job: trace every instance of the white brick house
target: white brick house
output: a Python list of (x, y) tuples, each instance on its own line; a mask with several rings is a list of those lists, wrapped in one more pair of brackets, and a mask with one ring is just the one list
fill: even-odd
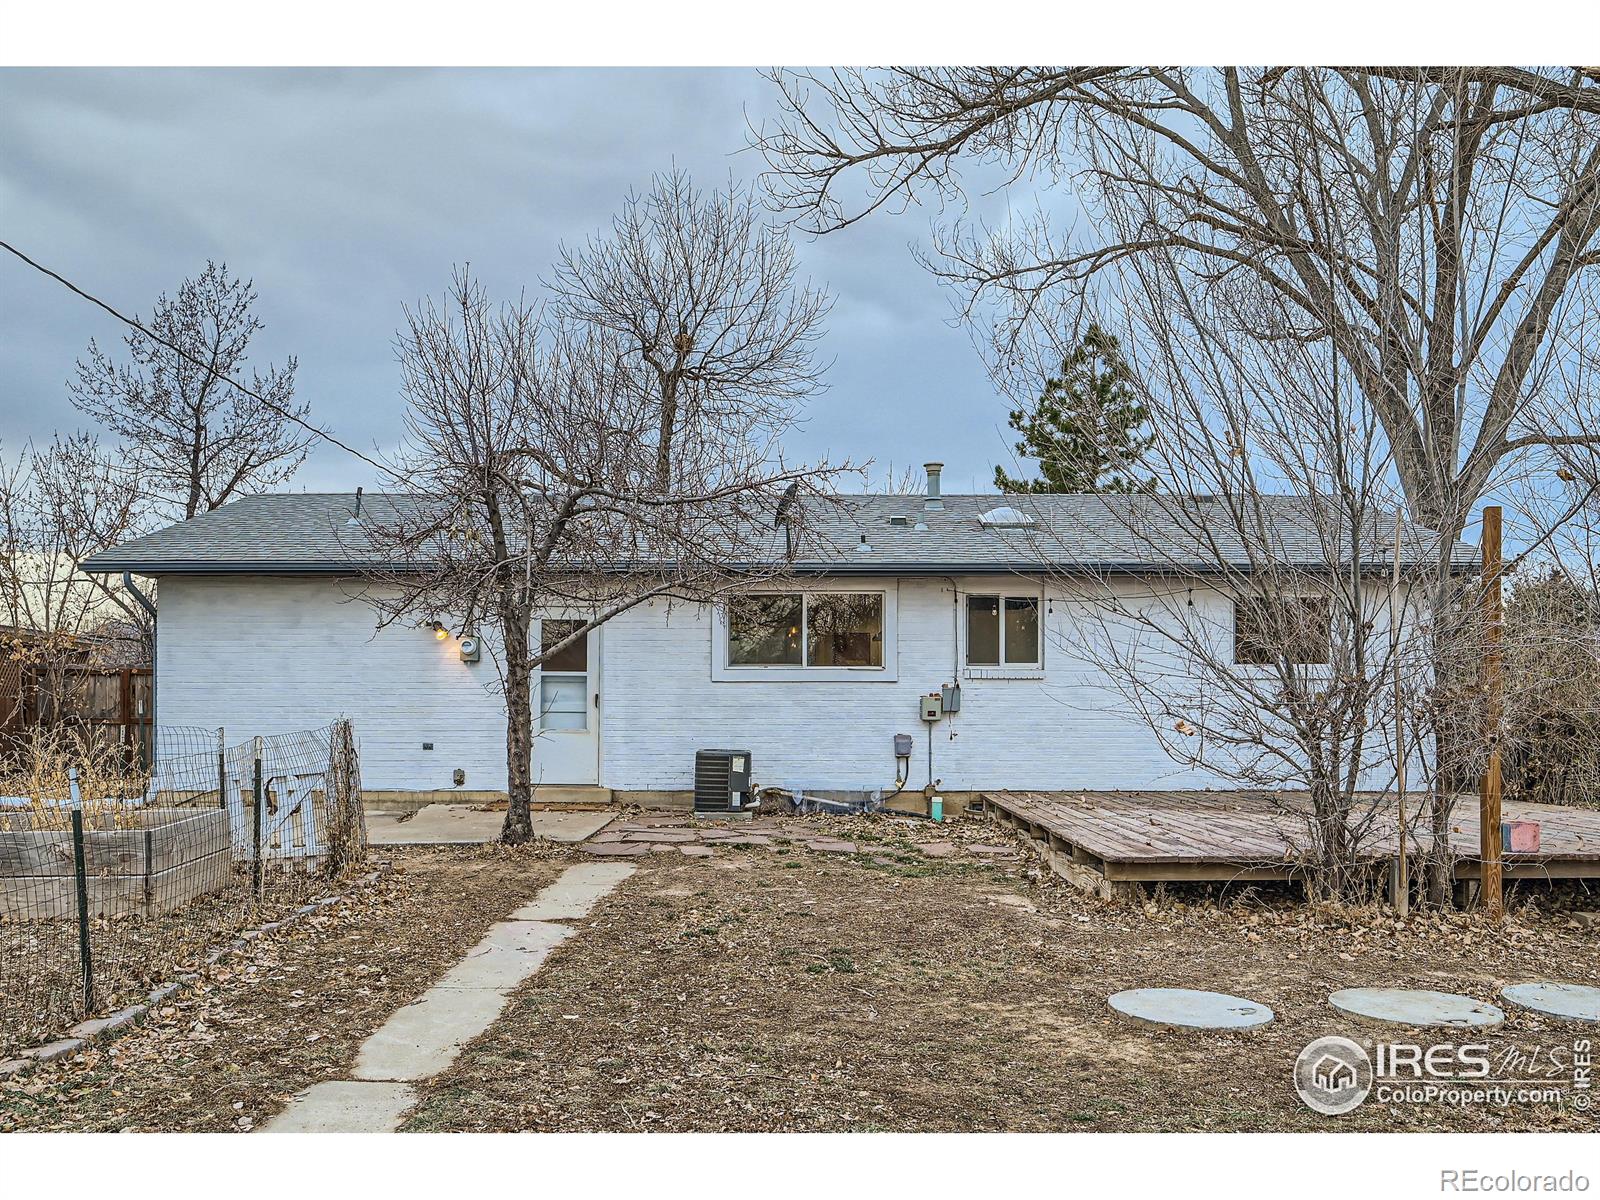
[[(1102, 673), (1072, 650), (1076, 607), (1058, 563), (1042, 568), (1037, 547), (980, 517), (1014, 501), (991, 495), (853, 497), (846, 551), (825, 563), (798, 564), (805, 579), (730, 632), (727, 612), (682, 604), (642, 605), (593, 631), (581, 651), (548, 665), (537, 683), (542, 726), (534, 750), (536, 776), (546, 785), (596, 785), (622, 795), (689, 791), (696, 749), (718, 747), (750, 750), (758, 784), (813, 790), (871, 791), (895, 786), (894, 735), (912, 735), (908, 791), (932, 779), (954, 794), (989, 788), (1092, 789), (1228, 786), (1226, 781), (1175, 763), (1145, 720), (1128, 711)], [(158, 579), (157, 718), (159, 725), (220, 727), (243, 735), (310, 727), (342, 715), (352, 718), (362, 745), (364, 784), (371, 789), (499, 791), (505, 787), (503, 708), (491, 646), (477, 662), (463, 661), (455, 631), (395, 626), (379, 630), (347, 546), (354, 496), (289, 494), (253, 497), (97, 555), (85, 570), (144, 574)], [(1156, 568), (1122, 537), (1104, 534), (1099, 544), (1075, 544), (1074, 566), (1094, 569), (1099, 586), (1148, 593)], [(960, 711), (925, 724), (919, 700), (954, 683), (961, 689)], [(1014, 503), (1083, 512), (1118, 501), (1108, 497), (1038, 496)], [(1199, 587), (1190, 595), (1222, 629), (1231, 623), (1231, 600)]]

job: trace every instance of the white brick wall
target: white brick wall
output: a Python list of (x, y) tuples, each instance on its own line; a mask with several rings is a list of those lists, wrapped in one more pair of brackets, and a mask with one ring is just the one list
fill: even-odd
[[(910, 787), (919, 789), (927, 778), (927, 729), (918, 717), (919, 697), (950, 681), (955, 665), (955, 611), (950, 581), (910, 578), (899, 581), (898, 678), (897, 682), (712, 682), (710, 668), (711, 622), (707, 613), (687, 606), (638, 608), (607, 627), (603, 690), (606, 731), (601, 782), (613, 788), (680, 789), (691, 787), (694, 750), (711, 747), (749, 749), (761, 784), (834, 789), (886, 788), (894, 784), (893, 734), (913, 735)], [(1100, 788), (1223, 786), (1223, 781), (1180, 768), (1165, 755), (1147, 725), (1120, 711), (1121, 704), (1047, 635), (1045, 679), (962, 679), (962, 712), (934, 726), (933, 774), (950, 791), (985, 787)], [(995, 582), (968, 581), (964, 590), (994, 589)], [(1057, 602), (1052, 622), (1066, 619), (1066, 607)]]
[(322, 578), (166, 576), (159, 585), (158, 720), (162, 725), (223, 726), (230, 742), (249, 736), (316, 727), (343, 715), (351, 718), (362, 749), (363, 784), (374, 789), (450, 788), (453, 768), (464, 768), (468, 789), (505, 789), (504, 711), (493, 663), (462, 664), (454, 641), (439, 641), (426, 629), (392, 628), (377, 632), (373, 608), (356, 597), (357, 584)]
[[(449, 788), (453, 768), (465, 769), (468, 789), (505, 787), (503, 710), (494, 663), (461, 664), (455, 644), (410, 627), (376, 631), (374, 616), (350, 581), (268, 577), (168, 578), (160, 581), (159, 722), (226, 729), (233, 738), (311, 727), (349, 715), (362, 744), (364, 783), (375, 789)], [(894, 682), (713, 682), (710, 615), (692, 606), (642, 606), (604, 627), (599, 686), (603, 719), (601, 785), (621, 789), (688, 789), (697, 748), (748, 748), (761, 784), (834, 789), (887, 788), (894, 782), (893, 734), (914, 736), (909, 787), (920, 788), (927, 778), (927, 731), (918, 717), (918, 697), (949, 681), (955, 668), (955, 597), (949, 580), (907, 578), (898, 583), (898, 680)], [(951, 791), (1003, 786), (1051, 789), (1167, 788), (1230, 785), (1228, 781), (1181, 767), (1168, 758), (1154, 734), (1085, 662), (1073, 660), (1062, 633), (1072, 608), (1058, 599), (1047, 625), (1043, 678), (962, 679), (962, 712), (934, 726), (933, 773)], [(963, 580), (963, 590), (993, 589), (995, 581)], [(1200, 606), (1225, 603), (1196, 593)]]

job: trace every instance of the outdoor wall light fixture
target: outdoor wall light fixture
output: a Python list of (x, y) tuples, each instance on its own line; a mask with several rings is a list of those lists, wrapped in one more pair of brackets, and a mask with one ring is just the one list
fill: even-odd
[(449, 637), (449, 630), (436, 620), (431, 623), (431, 627), (437, 640), (443, 641)]

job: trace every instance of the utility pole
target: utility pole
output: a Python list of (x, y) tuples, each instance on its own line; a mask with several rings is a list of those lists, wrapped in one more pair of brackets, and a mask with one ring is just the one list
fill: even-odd
[(1502, 575), (1502, 508), (1496, 505), (1483, 509), (1482, 528), (1483, 613), (1485, 633), (1485, 651), (1483, 660), (1484, 722), (1488, 756), (1480, 784), (1480, 901), (1493, 920), (1503, 919), (1502, 860), (1502, 780), (1499, 738), (1502, 708), (1503, 671), (1501, 653), (1503, 625)]

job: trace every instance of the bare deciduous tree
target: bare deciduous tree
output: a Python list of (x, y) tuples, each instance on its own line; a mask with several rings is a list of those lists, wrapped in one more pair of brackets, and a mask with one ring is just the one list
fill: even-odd
[(231, 385), (229, 378), (243, 373), (251, 342), (263, 325), (251, 310), (257, 298), (251, 281), (230, 277), (225, 264), (208, 263), (198, 278), (184, 280), (174, 297), (160, 296), (148, 325), (156, 339), (135, 330), (124, 336), (128, 362), (118, 363), (90, 341), (87, 361), (79, 360), (69, 392), (75, 406), (120, 438), (127, 453), (138, 461), (149, 499), (164, 513), (186, 519), (222, 505), (235, 496), (260, 491), (285, 482), (300, 465), (315, 434), (303, 422), (310, 408), (293, 400), (296, 360), (250, 373), (249, 384), (268, 404)]
[(823, 291), (798, 283), (795, 255), (786, 230), (773, 227), (750, 192), (731, 182), (726, 192), (700, 193), (684, 171), (657, 176), (647, 194), (629, 194), (608, 236), (594, 236), (580, 247), (564, 247), (550, 284), (562, 317), (609, 331), (624, 352), (632, 385), (649, 393), (658, 418), (655, 440), (657, 489), (668, 489), (678, 430), (687, 424), (741, 433), (754, 417), (777, 428), (788, 424), (796, 404), (821, 386), (821, 370), (813, 351), (831, 302)]
[(1508, 798), (1525, 801), (1595, 806), (1600, 795), (1600, 597), (1588, 563), (1582, 575), (1553, 563), (1526, 567), (1511, 579), (1505, 620), (1506, 717), (1502, 738)]
[[(495, 306), (480, 285), (462, 272), (442, 305), (428, 302), (409, 312), (400, 340), (409, 440), (397, 471), (414, 494), (370, 505), (365, 527), (352, 533), (352, 552), (397, 566), (367, 573), (381, 623), (447, 621), (454, 629), (491, 632), (506, 702), (508, 811), (503, 838), (514, 844), (531, 836), (534, 670), (618, 614), (653, 601), (717, 602), (783, 573), (786, 564), (774, 514), (789, 488), (815, 497), (811, 502), (786, 504), (786, 519), (803, 536), (807, 513), (827, 502), (820, 492), (838, 472), (831, 467), (791, 468), (771, 454), (785, 420), (767, 407), (685, 405), (676, 418), (666, 465), (670, 488), (660, 487), (662, 396), (636, 387), (633, 347), (614, 331), (542, 312), (524, 303)], [(532, 637), (541, 615), (569, 620), (559, 641)]]
[[(1218, 286), (1197, 300), (1170, 271), (1128, 300), (1125, 316), (1138, 324), (1146, 357), (1132, 374), (1151, 419), (1151, 445), (1144, 459), (1163, 486), (1143, 494), (1088, 505), (1094, 519), (1085, 529), (1046, 521), (1027, 531), (1041, 561), (1070, 564), (1051, 579), (1073, 615), (1057, 632), (1070, 656), (1088, 662), (1130, 712), (1146, 721), (1174, 760), (1247, 787), (1295, 793), (1275, 802), (1306, 826), (1311, 852), (1301, 864), (1319, 895), (1362, 897), (1378, 882), (1370, 858), (1377, 839), (1391, 837), (1397, 821), (1395, 716), (1398, 709), (1411, 729), (1432, 695), (1427, 682), (1437, 653), (1430, 640), (1437, 534), (1406, 522), (1401, 538), (1402, 573), (1394, 578), (1396, 511), (1403, 505), (1380, 428), (1351, 379), (1321, 343), (1297, 340), (1281, 314), (1258, 308), (1252, 289)], [(1155, 562), (1154, 585), (1070, 565), (1085, 546), (1102, 556), (1108, 524), (1130, 558)], [(1426, 794), (1431, 782), (1413, 748), (1406, 753), (1413, 795)], [(1432, 839), (1412, 836), (1412, 847), (1431, 853)], [(1257, 339), (1275, 321), (1284, 336)], [(1027, 495), (1013, 501), (1029, 512)]]
[[(1013, 172), (1073, 178), (1097, 217), (1085, 237), (1062, 236), (1041, 220), (997, 236), (952, 226), (934, 256), (938, 269), (976, 300), (999, 294), (1006, 301), (1006, 338), (1014, 338), (1061, 293), (1083, 294), (1096, 278), (1162, 251), (1195, 291), (1222, 277), (1247, 277), (1298, 317), (1299, 336), (1328, 340), (1379, 417), (1416, 520), (1455, 533), (1505, 457), (1527, 448), (1595, 445), (1588, 403), (1595, 398), (1580, 365), (1592, 363), (1600, 219), (1600, 73), (1500, 68), (1232, 69), (1096, 68), (953, 68), (776, 75), (788, 118), (762, 137), (782, 200), (819, 231), (838, 227), (885, 203), (907, 202), (925, 188), (946, 199), (959, 196), (961, 159), (997, 161)], [(863, 184), (858, 208), (839, 196), (855, 181)]]
[(15, 461), (0, 468), (0, 623), (18, 631), (0, 651), (13, 669), (29, 668), (47, 706), (63, 700), (67, 665), (130, 639), (148, 645), (148, 624), (142, 612), (103, 578), (86, 576), (77, 569), (85, 557), (132, 534), (137, 529), (140, 509), (136, 481), (102, 452), (94, 436), (82, 433), (55, 439), (47, 448), (26, 448)]
[[(1249, 334), (1263, 349), (1277, 336), (1327, 347), (1381, 436), (1385, 458), (1415, 522), (1437, 531), (1434, 594), (1436, 746), (1458, 765), (1473, 760), (1472, 746), (1450, 747), (1451, 738), (1484, 735), (1451, 699), (1471, 696), (1476, 685), (1450, 646), (1451, 627), (1466, 627), (1460, 590), (1449, 587), (1451, 550), (1481, 498), (1510, 479), (1560, 469), (1568, 480), (1594, 482), (1600, 429), (1594, 385), (1600, 316), (1595, 269), (1600, 259), (1600, 75), (1586, 69), (1450, 68), (1059, 68), (1039, 67), (776, 73), (785, 116), (761, 135), (779, 200), (817, 231), (840, 227), (879, 207), (962, 197), (962, 166), (984, 164), (1011, 177), (1071, 179), (1089, 219), (1064, 232), (1042, 215), (996, 232), (955, 223), (943, 230), (926, 261), (961, 293), (969, 316), (995, 312), (994, 367), (1000, 377), (1057, 345), (1085, 309), (1124, 304), (1141, 291), (1167, 304), (1161, 320), (1181, 322), (1217, 286), (1254, 293)], [(1443, 838), (1461, 777), (1439, 772), (1430, 820), (1435, 838)], [(1436, 899), (1449, 887), (1442, 860), (1431, 881)]]

